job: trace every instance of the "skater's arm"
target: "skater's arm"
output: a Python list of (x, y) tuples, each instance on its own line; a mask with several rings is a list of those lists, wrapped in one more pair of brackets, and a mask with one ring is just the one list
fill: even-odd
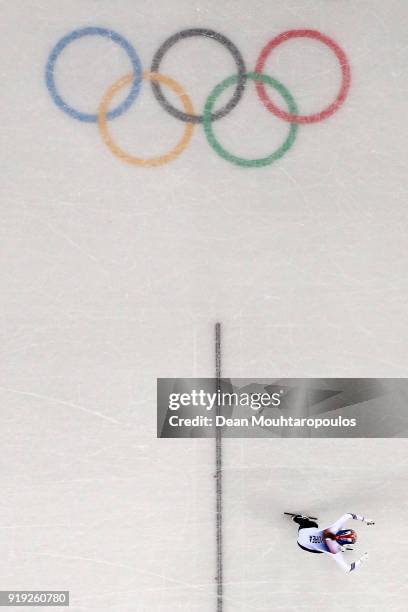
[(338, 553), (331, 555), (332, 557), (345, 573), (350, 573), (357, 569), (368, 557), (368, 553), (365, 553), (361, 558), (354, 562), (350, 564), (346, 562), (342, 553), (338, 551)]
[(343, 515), (334, 523), (334, 524), (329, 527), (329, 529), (332, 533), (336, 533), (340, 530), (341, 530), (344, 525), (348, 520), (352, 519), (360, 521), (366, 521), (367, 519), (363, 516), (351, 513), (347, 513)]
[(338, 543), (335, 541), (329, 538), (325, 538), (325, 543), (330, 553), (335, 554), (339, 552), (340, 551), (340, 547)]

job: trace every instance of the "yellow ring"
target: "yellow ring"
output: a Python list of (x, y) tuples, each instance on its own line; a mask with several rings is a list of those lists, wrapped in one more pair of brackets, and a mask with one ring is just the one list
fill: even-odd
[[(109, 132), (106, 118), (112, 98), (121, 89), (132, 82), (135, 74), (131, 73), (116, 81), (105, 94), (99, 106), (98, 113), (98, 126), (103, 140), (112, 153), (122, 160), (133, 165), (140, 166), (157, 166), (165, 164), (177, 157), (187, 146), (192, 136), (194, 126), (193, 123), (186, 123), (183, 135), (177, 145), (166, 154), (156, 157), (146, 159), (131, 155), (122, 150), (113, 140)], [(142, 76), (143, 80), (157, 81), (169, 87), (181, 100), (185, 112), (191, 115), (193, 114), (193, 108), (191, 100), (183, 89), (177, 82), (170, 78), (159, 73), (153, 72), (144, 72)]]

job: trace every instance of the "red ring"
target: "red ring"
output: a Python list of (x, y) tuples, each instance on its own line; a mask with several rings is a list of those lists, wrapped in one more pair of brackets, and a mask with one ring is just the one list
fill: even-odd
[(267, 43), (260, 54), (255, 67), (255, 72), (263, 72), (264, 65), (271, 51), (280, 44), (292, 38), (304, 37), (319, 40), (330, 48), (335, 54), (339, 61), (342, 75), (342, 83), (338, 94), (334, 102), (322, 111), (318, 113), (307, 115), (302, 115), (290, 114), (282, 110), (271, 101), (266, 91), (265, 84), (260, 81), (256, 82), (256, 87), (258, 95), (267, 109), (275, 115), (288, 122), (302, 124), (318, 122), (331, 116), (342, 104), (347, 96), (351, 80), (351, 75), (350, 66), (346, 54), (338, 44), (331, 38), (315, 30), (302, 29), (285, 31)]

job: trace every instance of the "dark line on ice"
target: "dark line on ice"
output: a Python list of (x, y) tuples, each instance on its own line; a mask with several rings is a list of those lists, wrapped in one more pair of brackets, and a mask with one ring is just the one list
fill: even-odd
[[(216, 578), (217, 584), (217, 612), (223, 612), (223, 509), (222, 486), (222, 428), (216, 426), (215, 433), (216, 465), (216, 471), (215, 475), (216, 481), (216, 532), (217, 574)], [(215, 329), (215, 362), (216, 388), (217, 394), (221, 389), (221, 324), (216, 322)], [(220, 415), (221, 412), (219, 403), (217, 401), (216, 410), (216, 416)]]

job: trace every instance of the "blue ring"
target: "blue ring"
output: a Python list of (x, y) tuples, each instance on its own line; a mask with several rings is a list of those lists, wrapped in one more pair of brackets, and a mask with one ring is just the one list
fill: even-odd
[(45, 75), (47, 87), (52, 98), (56, 105), (63, 111), (75, 119), (85, 122), (91, 122), (96, 123), (98, 119), (98, 114), (93, 114), (83, 113), (68, 105), (60, 95), (57, 90), (54, 75), (56, 61), (63, 50), (72, 42), (84, 36), (91, 35), (96, 35), (108, 38), (122, 47), (130, 58), (135, 76), (130, 92), (124, 101), (114, 109), (107, 113), (107, 118), (110, 120), (122, 115), (130, 106), (139, 93), (142, 79), (142, 69), (140, 59), (132, 45), (123, 37), (117, 33), (108, 29), (97, 27), (87, 27), (81, 29), (75, 30), (60, 39), (51, 52), (46, 65)]

